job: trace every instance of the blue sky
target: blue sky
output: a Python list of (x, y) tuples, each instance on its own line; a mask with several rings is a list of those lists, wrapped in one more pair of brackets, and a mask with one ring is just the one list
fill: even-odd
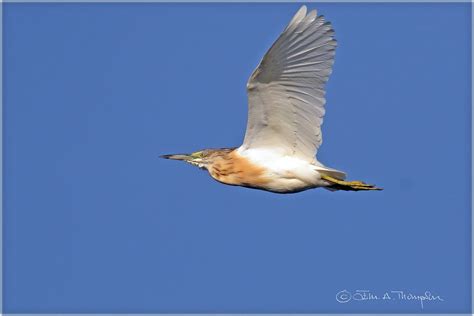
[[(470, 4), (309, 4), (333, 23), (338, 41), (334, 71), (327, 87), (327, 113), (323, 127), (324, 142), (317, 157), (327, 165), (347, 172), (350, 179), (363, 180), (385, 188), (382, 192), (330, 192), (319, 189), (287, 196), (218, 184), (204, 172), (183, 163), (158, 159), (159, 154), (190, 152), (205, 148), (238, 146), (243, 139), (247, 112), (245, 85), (247, 78), (300, 5), (294, 4), (4, 4), (4, 289), (4, 312), (280, 312), (468, 312), (470, 308), (470, 99)], [(342, 290), (371, 290), (375, 295), (396, 289), (420, 295), (428, 290), (442, 297), (443, 301), (421, 304), (407, 301), (353, 301), (340, 305), (335, 294)]]

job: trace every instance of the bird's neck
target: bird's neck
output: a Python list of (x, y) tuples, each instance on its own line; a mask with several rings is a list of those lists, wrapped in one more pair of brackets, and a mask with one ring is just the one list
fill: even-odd
[(221, 152), (208, 167), (208, 170), (211, 176), (216, 180), (225, 184), (243, 186), (256, 187), (260, 187), (269, 181), (265, 177), (265, 168), (258, 166), (239, 154), (236, 150), (231, 150), (233, 151)]

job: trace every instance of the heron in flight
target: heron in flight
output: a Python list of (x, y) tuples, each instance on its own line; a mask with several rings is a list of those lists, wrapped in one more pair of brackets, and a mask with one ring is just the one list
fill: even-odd
[(189, 154), (177, 154), (161, 156), (167, 159), (181, 160), (208, 171), (212, 178), (224, 184), (246, 187), (280, 193), (292, 193), (320, 187), (333, 191), (340, 190), (352, 191), (371, 190), (381, 190), (375, 186), (359, 181), (345, 181), (346, 173), (325, 166), (316, 159), (317, 151), (322, 142), (321, 126), (325, 112), (325, 85), (331, 72), (334, 61), (336, 42), (332, 25), (314, 10), (307, 13), (307, 7), (303, 5), (265, 55), (250, 77), (247, 84), (248, 100), (248, 121), (243, 145), (237, 148), (206, 149)]

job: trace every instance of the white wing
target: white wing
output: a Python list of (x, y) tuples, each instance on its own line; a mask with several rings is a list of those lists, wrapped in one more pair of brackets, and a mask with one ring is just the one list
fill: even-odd
[(334, 33), (330, 23), (324, 21), (324, 16), (318, 16), (315, 10), (307, 13), (306, 7), (302, 6), (286, 28), (266, 54), (250, 78), (247, 85), (249, 108), (247, 128), (244, 141), (241, 147), (244, 151), (250, 149), (263, 149), (276, 151), (281, 155), (295, 156), (310, 161), (315, 161), (315, 155), (322, 142), (321, 127), (325, 110), (325, 84), (329, 77), (334, 60), (336, 42), (333, 37)]

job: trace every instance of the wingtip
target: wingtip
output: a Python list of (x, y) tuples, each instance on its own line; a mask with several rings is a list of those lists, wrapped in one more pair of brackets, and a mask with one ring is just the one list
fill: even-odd
[(292, 26), (296, 25), (302, 21), (305, 17), (307, 12), (307, 8), (306, 5), (302, 5), (293, 17), (290, 22), (285, 29), (285, 31), (292, 27)]
[(307, 9), (306, 5), (303, 4), (298, 11), (299, 12), (303, 10), (306, 14)]

